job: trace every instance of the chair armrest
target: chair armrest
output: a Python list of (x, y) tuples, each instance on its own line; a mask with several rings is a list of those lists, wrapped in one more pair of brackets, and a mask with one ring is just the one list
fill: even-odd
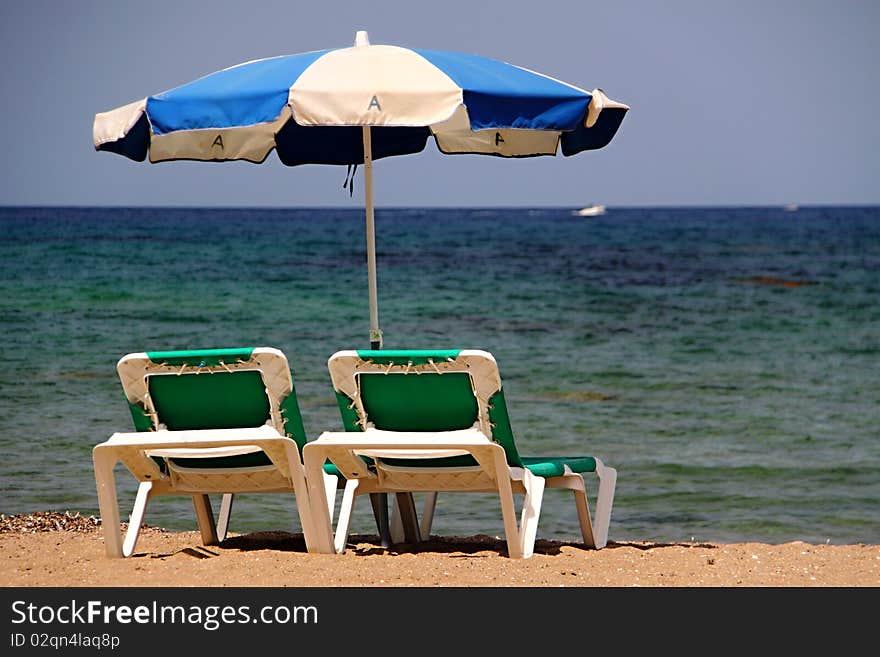
[[(291, 476), (287, 452), (291, 449), (296, 450), (296, 443), (268, 425), (246, 428), (174, 431), (163, 430), (152, 432), (116, 432), (106, 441), (96, 446), (93, 451), (97, 453), (108, 452), (123, 462), (136, 477), (152, 480), (162, 478), (149, 455), (164, 456), (191, 457), (227, 455), (233, 453), (247, 453), (259, 450), (263, 451), (286, 478)], [(296, 453), (297, 462), (300, 456)]]
[(434, 432), (399, 432), (374, 429), (370, 428), (362, 432), (323, 432), (317, 440), (306, 444), (303, 450), (304, 457), (329, 459), (348, 477), (368, 478), (373, 476), (360, 456), (368, 456), (378, 458), (414, 458), (423, 459), (465, 455), (471, 455), (491, 474), (495, 469), (495, 451), (502, 448), (476, 429)]

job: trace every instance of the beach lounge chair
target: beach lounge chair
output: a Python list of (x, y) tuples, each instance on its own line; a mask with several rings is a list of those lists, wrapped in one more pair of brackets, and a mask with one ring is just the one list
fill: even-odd
[[(117, 557), (132, 555), (150, 498), (162, 495), (191, 495), (204, 544), (216, 544), (225, 537), (234, 493), (294, 493), (307, 549), (313, 542), (311, 510), (300, 451), (306, 440), (288, 361), (282, 352), (270, 348), (131, 353), (118, 360), (117, 369), (137, 431), (116, 433), (93, 449), (93, 460), (107, 555)], [(120, 460), (140, 484), (124, 541), (120, 537), (120, 521), (114, 467)], [(318, 476), (332, 507), (337, 485), (336, 477), (320, 472)], [(208, 494), (223, 494), (219, 524), (215, 524)]]
[[(600, 549), (606, 545), (617, 472), (594, 456), (562, 457), (521, 457), (515, 444), (496, 361), (490, 353), (476, 350), (384, 351), (340, 351), (327, 362), (346, 432), (325, 432), (304, 447), (303, 454), (316, 521), (315, 539), (318, 552), (344, 551), (355, 497), (364, 493), (416, 491), (429, 492), (420, 532), (426, 538), (431, 526), (436, 491), (495, 492), (499, 494), (509, 557), (528, 557), (533, 553), (544, 487), (569, 489), (573, 491), (584, 544)], [(318, 496), (321, 469), (328, 458), (347, 480), (334, 539), (324, 496)], [(590, 516), (584, 480), (585, 473), (597, 474), (599, 482), (594, 518)], [(519, 525), (516, 519), (514, 494), (524, 494)]]

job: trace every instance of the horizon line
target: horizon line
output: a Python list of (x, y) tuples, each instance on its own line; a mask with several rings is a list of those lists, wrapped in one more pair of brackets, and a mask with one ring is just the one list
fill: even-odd
[[(70, 208), (83, 209), (87, 208), (162, 209), (251, 209), (274, 210), (351, 210), (364, 211), (364, 206), (320, 205), (263, 205), (255, 204), (229, 205), (169, 204), (96, 204), (74, 203), (48, 203), (46, 204), (0, 204), (1, 209)], [(794, 205), (797, 209), (816, 208), (869, 208), (880, 207), (880, 201), (867, 203), (851, 202), (847, 203), (833, 202), (809, 203), (750, 203), (734, 204), (728, 203), (706, 204), (679, 204), (671, 203), (649, 204), (601, 204), (607, 209), (678, 209), (787, 208)], [(409, 209), (442, 210), (476, 209), (483, 210), (506, 209), (529, 209), (576, 210), (591, 205), (566, 205), (376, 205), (375, 210), (394, 210)]]

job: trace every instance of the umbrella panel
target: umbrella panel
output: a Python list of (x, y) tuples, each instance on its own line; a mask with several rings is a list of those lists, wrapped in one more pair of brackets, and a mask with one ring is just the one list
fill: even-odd
[[(364, 164), (363, 129), (359, 126), (301, 126), (290, 118), (275, 136), (277, 154), (282, 163), (289, 166), (305, 164)], [(423, 151), (430, 133), (429, 127), (380, 127), (371, 127), (373, 160), (391, 156), (417, 153)]]

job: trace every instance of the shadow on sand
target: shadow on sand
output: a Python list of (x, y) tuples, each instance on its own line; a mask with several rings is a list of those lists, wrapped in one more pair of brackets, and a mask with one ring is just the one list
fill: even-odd
[[(464, 557), (480, 556), (483, 552), (493, 552), (507, 556), (507, 547), (504, 539), (481, 534), (467, 537), (450, 537), (432, 536), (425, 542), (396, 544), (387, 549), (382, 547), (378, 534), (351, 535), (346, 550), (359, 556), (433, 553)], [(217, 548), (246, 551), (267, 550), (307, 552), (303, 535), (280, 531), (263, 531), (228, 537)], [(618, 542), (609, 542), (605, 549), (614, 549), (628, 547), (643, 550), (675, 546), (713, 548), (712, 544), (700, 543)], [(587, 551), (592, 550), (575, 541), (555, 541), (538, 539), (535, 544), (535, 554), (558, 555), (564, 547)], [(191, 549), (199, 559), (210, 555), (210, 549), (200, 548), (200, 550)]]

